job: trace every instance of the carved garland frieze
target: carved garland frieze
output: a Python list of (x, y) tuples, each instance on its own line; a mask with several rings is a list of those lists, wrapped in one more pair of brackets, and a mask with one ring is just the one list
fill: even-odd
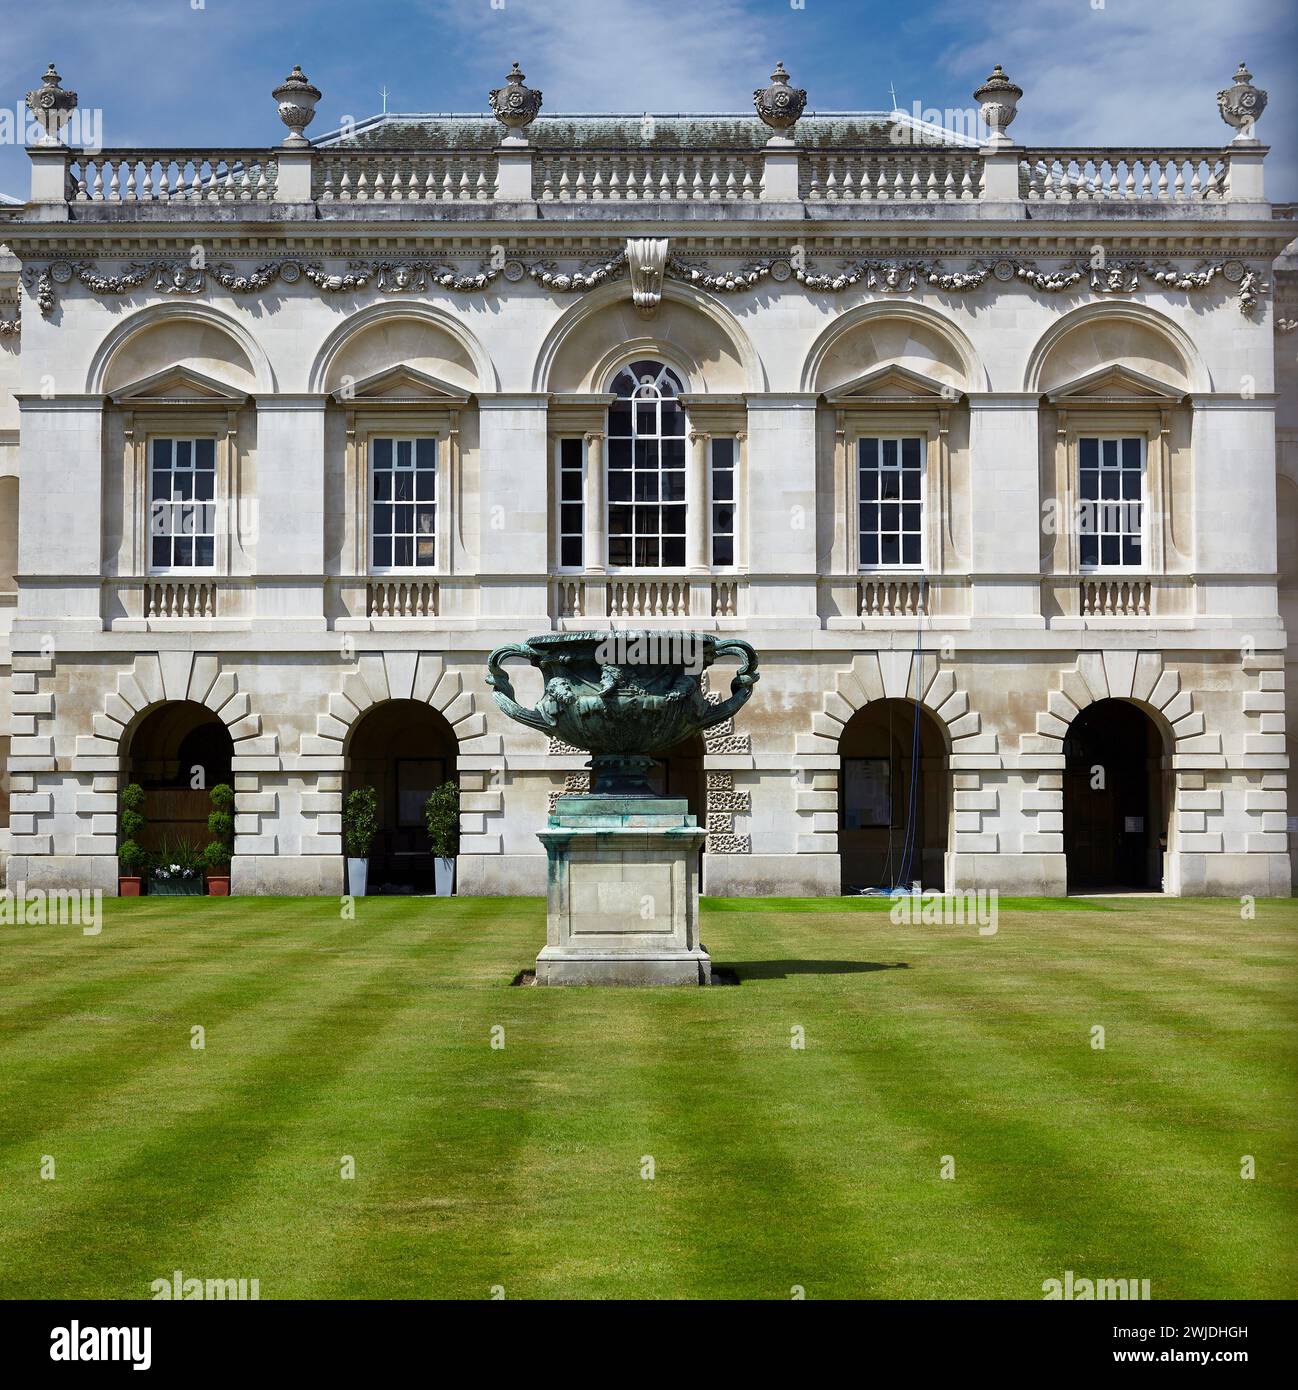
[[(184, 260), (133, 261), (119, 274), (100, 273), (94, 261), (58, 261), (24, 270), (24, 282), (46, 318), (54, 311), (56, 287), (76, 280), (96, 295), (122, 295), (150, 285), (156, 293), (189, 296), (203, 295), (211, 282), (234, 294), (264, 293), (277, 281), (292, 285), (302, 278), (326, 294), (353, 292), (372, 286), (384, 295), (423, 294), (439, 289), (468, 294), (484, 291), (500, 277), (513, 284), (528, 276), (542, 289), (559, 294), (582, 294), (629, 273), (643, 309), (651, 313), (658, 295), (651, 266), (630, 264), (625, 248), (602, 261), (587, 259), (579, 268), (564, 270), (555, 260), (492, 259), (468, 274), (444, 263), (413, 258), (400, 261), (351, 261), (344, 271), (294, 259), (268, 262), (244, 272), (228, 264), (196, 267)], [(953, 293), (973, 292), (991, 280), (1004, 284), (1017, 280), (1043, 293), (1061, 293), (1086, 284), (1093, 293), (1107, 296), (1136, 294), (1144, 281), (1187, 293), (1206, 289), (1219, 278), (1234, 287), (1239, 312), (1250, 317), (1269, 288), (1260, 271), (1237, 259), (1203, 262), (1193, 270), (1133, 259), (1111, 258), (1100, 266), (1081, 259), (1045, 269), (1031, 261), (1007, 258), (950, 270), (938, 260), (865, 260), (844, 263), (836, 270), (818, 270), (792, 254), (731, 269), (714, 270), (698, 261), (667, 255), (659, 275), (717, 294), (747, 291), (768, 279), (781, 284), (791, 279), (812, 292), (838, 293), (860, 285), (879, 294), (911, 294), (925, 286)]]

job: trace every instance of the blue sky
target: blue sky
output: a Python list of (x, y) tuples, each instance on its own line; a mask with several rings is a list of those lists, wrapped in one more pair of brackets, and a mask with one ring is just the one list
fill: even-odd
[[(393, 111), (485, 110), (485, 95), (517, 57), (550, 112), (751, 110), (751, 94), (780, 58), (816, 109), (888, 109), (894, 84), (899, 105), (945, 110), (971, 107), (971, 91), (998, 60), (1026, 91), (1012, 134), (1022, 143), (1221, 145), (1230, 133), (1216, 113), (1215, 96), (1243, 57), (1271, 98), (1258, 134), (1272, 145), (1266, 187), (1273, 200), (1298, 199), (1298, 5), (1292, 0), (1009, 0), (995, 5), (939, 0), (884, 4), (871, 0), (309, 0), (44, 0), (0, 0), (0, 102), (13, 109), (52, 59), (82, 103), (101, 109), (106, 146), (266, 145), (284, 136), (268, 92), (297, 61), (324, 93), (312, 135), (380, 110), (383, 85)], [(21, 196), (29, 183), (26, 155), (11, 145), (0, 147), (0, 191)]]

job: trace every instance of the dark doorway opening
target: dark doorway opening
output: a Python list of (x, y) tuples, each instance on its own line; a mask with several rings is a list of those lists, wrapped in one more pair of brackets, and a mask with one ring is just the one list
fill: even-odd
[(1136, 704), (1108, 698), (1088, 706), (1074, 719), (1065, 738), (1064, 833), (1068, 891), (1157, 890), (1162, 889), (1168, 803), (1164, 782), (1167, 774), (1163, 736), (1153, 719)]
[(457, 742), (454, 733), (440, 713), (419, 700), (391, 700), (370, 708), (356, 723), (349, 738), (345, 795), (366, 784), (375, 788), (377, 799), (377, 830), (369, 858), (369, 892), (373, 894), (422, 894), (434, 892), (434, 863), (422, 809), (430, 793), (445, 782), (456, 778)]
[(129, 736), (122, 762), (123, 786), (135, 781), (144, 789), (146, 826), (139, 839), (145, 849), (153, 852), (182, 840), (200, 852), (212, 838), (206, 823), (212, 808), (210, 789), (221, 782), (233, 786), (232, 769), (233, 743), (226, 725), (211, 709), (192, 701), (174, 701), (159, 705), (147, 712)]
[(845, 728), (839, 742), (839, 848), (842, 890), (846, 893), (877, 887), (909, 886), (918, 880), (926, 890), (944, 890), (950, 814), (950, 778), (945, 733), (933, 713), (906, 699), (877, 700), (857, 711)]

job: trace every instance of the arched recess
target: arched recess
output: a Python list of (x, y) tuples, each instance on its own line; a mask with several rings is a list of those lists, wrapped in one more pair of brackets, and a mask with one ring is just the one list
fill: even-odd
[(375, 789), (377, 831), (369, 856), (369, 891), (375, 893), (427, 893), (433, 891), (433, 860), (424, 817), (424, 803), (437, 786), (456, 779), (458, 743), (453, 729), (442, 714), (425, 701), (399, 697), (376, 703), (357, 716), (345, 739), (344, 797), (364, 785)]
[(1195, 709), (1192, 693), (1181, 690), (1179, 672), (1165, 667), (1161, 653), (1153, 651), (1106, 651), (1080, 652), (1074, 669), (1062, 673), (1058, 689), (1049, 692), (1047, 711), (1037, 714), (1036, 735), (1030, 746), (1025, 742), (1024, 751), (1062, 754), (1067, 730), (1079, 712), (1098, 700), (1115, 699), (1134, 701), (1155, 717), (1168, 736), (1170, 753), (1221, 754), (1221, 735), (1206, 733), (1203, 714)]
[(121, 742), (121, 784), (139, 783), (145, 794), (143, 813), (147, 823), (139, 838), (146, 850), (155, 851), (179, 839), (199, 851), (211, 839), (206, 822), (212, 808), (210, 789), (219, 784), (232, 785), (233, 742), (228, 728), (216, 713), (195, 700), (166, 700), (145, 710), (129, 725)]
[(1118, 364), (1184, 394), (1211, 391), (1211, 380), (1201, 357), (1189, 336), (1171, 320), (1144, 305), (1111, 301), (1083, 305), (1056, 320), (1033, 347), (1029, 355), (1024, 376), (1024, 389), (1036, 395), (1082, 378), (1106, 366)]
[[(1163, 743), (1159, 812), (1166, 830), (1166, 848), (1159, 876), (1166, 892), (1179, 892), (1182, 875), (1179, 868), (1180, 836), (1175, 828), (1180, 794), (1177, 770), (1205, 769), (1224, 766), (1221, 735), (1207, 732), (1202, 712), (1196, 709), (1192, 692), (1182, 690), (1178, 671), (1166, 667), (1159, 651), (1105, 651), (1080, 652), (1074, 667), (1060, 674), (1058, 687), (1049, 693), (1046, 710), (1037, 715), (1035, 733), (1021, 738), (1021, 752), (1037, 757), (1046, 756), (1066, 781), (1068, 774), (1065, 741), (1079, 714), (1100, 701), (1124, 701), (1138, 706), (1153, 722)], [(1059, 818), (1040, 822), (1044, 834), (1059, 834), (1058, 848), (1067, 855), (1064, 827), (1066, 806), (1065, 788), (1044, 794), (1038, 800), (1038, 815)], [(1149, 882), (1153, 882), (1157, 846), (1153, 835), (1145, 842), (1150, 858)]]
[[(130, 669), (119, 673), (114, 689), (104, 698), (100, 712), (93, 717), (94, 737), (78, 741), (76, 754), (97, 760), (106, 757), (118, 759), (119, 779), (125, 772), (132, 735), (153, 710), (181, 701), (197, 705), (214, 715), (227, 730), (231, 745), (231, 776), (237, 776), (240, 758), (257, 759), (256, 766), (265, 766), (267, 759), (277, 764), (278, 742), (274, 735), (262, 736), (260, 716), (252, 713), (250, 696), (240, 689), (235, 672), (224, 670), (216, 655), (187, 651), (139, 654)], [(256, 792), (240, 792), (236, 783), (236, 810), (242, 827), (234, 847), (240, 853), (240, 837), (254, 833), (255, 812), (247, 812), (248, 800)]]
[(87, 377), (86, 391), (100, 395), (137, 381), (150, 379), (180, 364), (240, 391), (269, 393), (277, 390), (274, 372), (264, 350), (242, 324), (208, 305), (193, 303), (170, 303), (148, 306), (126, 317), (107, 334), (93, 355)]
[[(936, 655), (907, 651), (869, 651), (854, 658), (851, 668), (838, 674), (834, 689), (824, 697), (822, 710), (813, 716), (811, 735), (796, 739), (797, 755), (842, 757), (844, 732), (857, 712), (881, 700), (917, 702), (933, 717), (933, 727), (940, 732), (948, 765), (953, 769), (999, 767), (998, 735), (982, 731), (980, 715), (972, 709), (968, 691), (958, 685), (954, 671), (942, 668)], [(823, 790), (799, 793), (798, 808), (807, 829), (798, 839), (816, 852), (822, 849), (826, 807)], [(843, 817), (838, 787), (833, 790), (832, 823), (841, 828)], [(949, 883), (950, 875), (943, 864), (943, 881)], [(814, 768), (826, 765), (819, 760), (810, 765)], [(936, 861), (930, 852), (930, 867)]]
[(682, 373), (690, 392), (737, 393), (766, 390), (765, 371), (742, 326), (729, 309), (692, 287), (666, 281), (655, 317), (647, 322), (636, 313), (626, 281), (610, 283), (581, 296), (550, 328), (537, 354), (532, 387), (538, 392), (595, 393), (621, 364), (635, 357), (657, 356)]
[[(351, 735), (363, 716), (376, 707), (399, 701), (411, 701), (429, 706), (440, 715), (454, 738), (454, 755), (447, 753), (449, 776), (457, 777), (458, 748), (465, 740), (482, 737), (486, 730), (485, 716), (477, 709), (474, 692), (465, 689), (460, 672), (446, 669), (441, 658), (428, 652), (386, 651), (364, 653), (358, 658), (357, 669), (342, 679), (341, 688), (328, 697), (327, 711), (317, 715), (317, 734), (302, 738), (301, 753), (324, 760), (323, 765), (343, 772), (338, 791), (321, 792), (304, 811), (305, 816), (337, 817), (342, 812), (342, 785), (350, 780), (348, 756)], [(337, 835), (337, 824), (322, 834)], [(494, 814), (500, 814), (503, 805), (497, 804)]]
[(468, 392), (497, 390), (497, 376), (493, 363), (477, 337), (458, 318), (433, 305), (404, 302), (375, 304), (350, 315), (330, 333), (315, 356), (309, 375), (309, 391), (322, 392), (338, 388), (344, 375), (360, 380), (397, 365), (411, 366), (427, 375), (461, 386)]
[(361, 654), (355, 671), (344, 677), (340, 689), (329, 696), (327, 712), (317, 715), (317, 734), (309, 741), (304, 738), (302, 752), (317, 756), (345, 757), (348, 733), (360, 715), (378, 703), (393, 700), (414, 700), (429, 704), (443, 715), (459, 742), (481, 736), (486, 730), (485, 716), (477, 710), (473, 692), (465, 689), (459, 671), (447, 670), (441, 658), (427, 652), (387, 651)]
[(918, 880), (926, 891), (945, 887), (946, 857), (951, 847), (951, 812), (953, 797), (946, 730), (933, 711), (908, 699), (882, 699), (858, 709), (844, 727), (839, 743), (838, 798), (839, 812), (838, 835), (841, 886), (845, 893), (872, 887), (909, 887)]
[(1062, 744), (1064, 755), (1063, 836), (1068, 892), (1123, 889), (1162, 890), (1165, 876), (1164, 859), (1169, 846), (1168, 826), (1175, 790), (1172, 776), (1168, 725), (1148, 705), (1131, 699), (1110, 697), (1089, 703), (1070, 723)]
[(988, 390), (988, 376), (969, 337), (952, 321), (928, 306), (881, 301), (862, 305), (834, 318), (815, 340), (807, 354), (802, 371), (801, 390), (822, 394), (859, 378), (881, 366), (894, 364), (953, 387), (958, 392)]

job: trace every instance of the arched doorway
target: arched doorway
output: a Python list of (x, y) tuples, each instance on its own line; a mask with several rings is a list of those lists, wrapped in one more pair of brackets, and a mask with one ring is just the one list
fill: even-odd
[(372, 707), (357, 720), (348, 737), (345, 794), (367, 784), (377, 791), (377, 832), (370, 853), (369, 891), (374, 894), (430, 893), (434, 890), (432, 853), (422, 810), (430, 793), (443, 783), (456, 778), (458, 744), (452, 728), (438, 711), (422, 701), (398, 698)]
[(1170, 764), (1162, 731), (1151, 716), (1135, 703), (1118, 699), (1104, 699), (1087, 706), (1073, 721), (1064, 740), (1064, 837), (1068, 891), (1127, 890), (1161, 890), (1163, 883), (1170, 790)]
[(926, 890), (944, 889), (950, 818), (950, 782), (945, 732), (933, 713), (910, 700), (884, 699), (868, 704), (856, 712), (846, 726), (839, 741), (839, 851), (843, 892), (876, 887), (909, 886), (918, 879)]
[(122, 760), (122, 784), (139, 783), (145, 793), (144, 814), (147, 824), (139, 839), (146, 850), (154, 851), (180, 840), (200, 851), (211, 839), (206, 820), (211, 812), (210, 788), (221, 783), (232, 785), (233, 742), (225, 723), (206, 706), (190, 701), (172, 701), (150, 708), (127, 737)]

